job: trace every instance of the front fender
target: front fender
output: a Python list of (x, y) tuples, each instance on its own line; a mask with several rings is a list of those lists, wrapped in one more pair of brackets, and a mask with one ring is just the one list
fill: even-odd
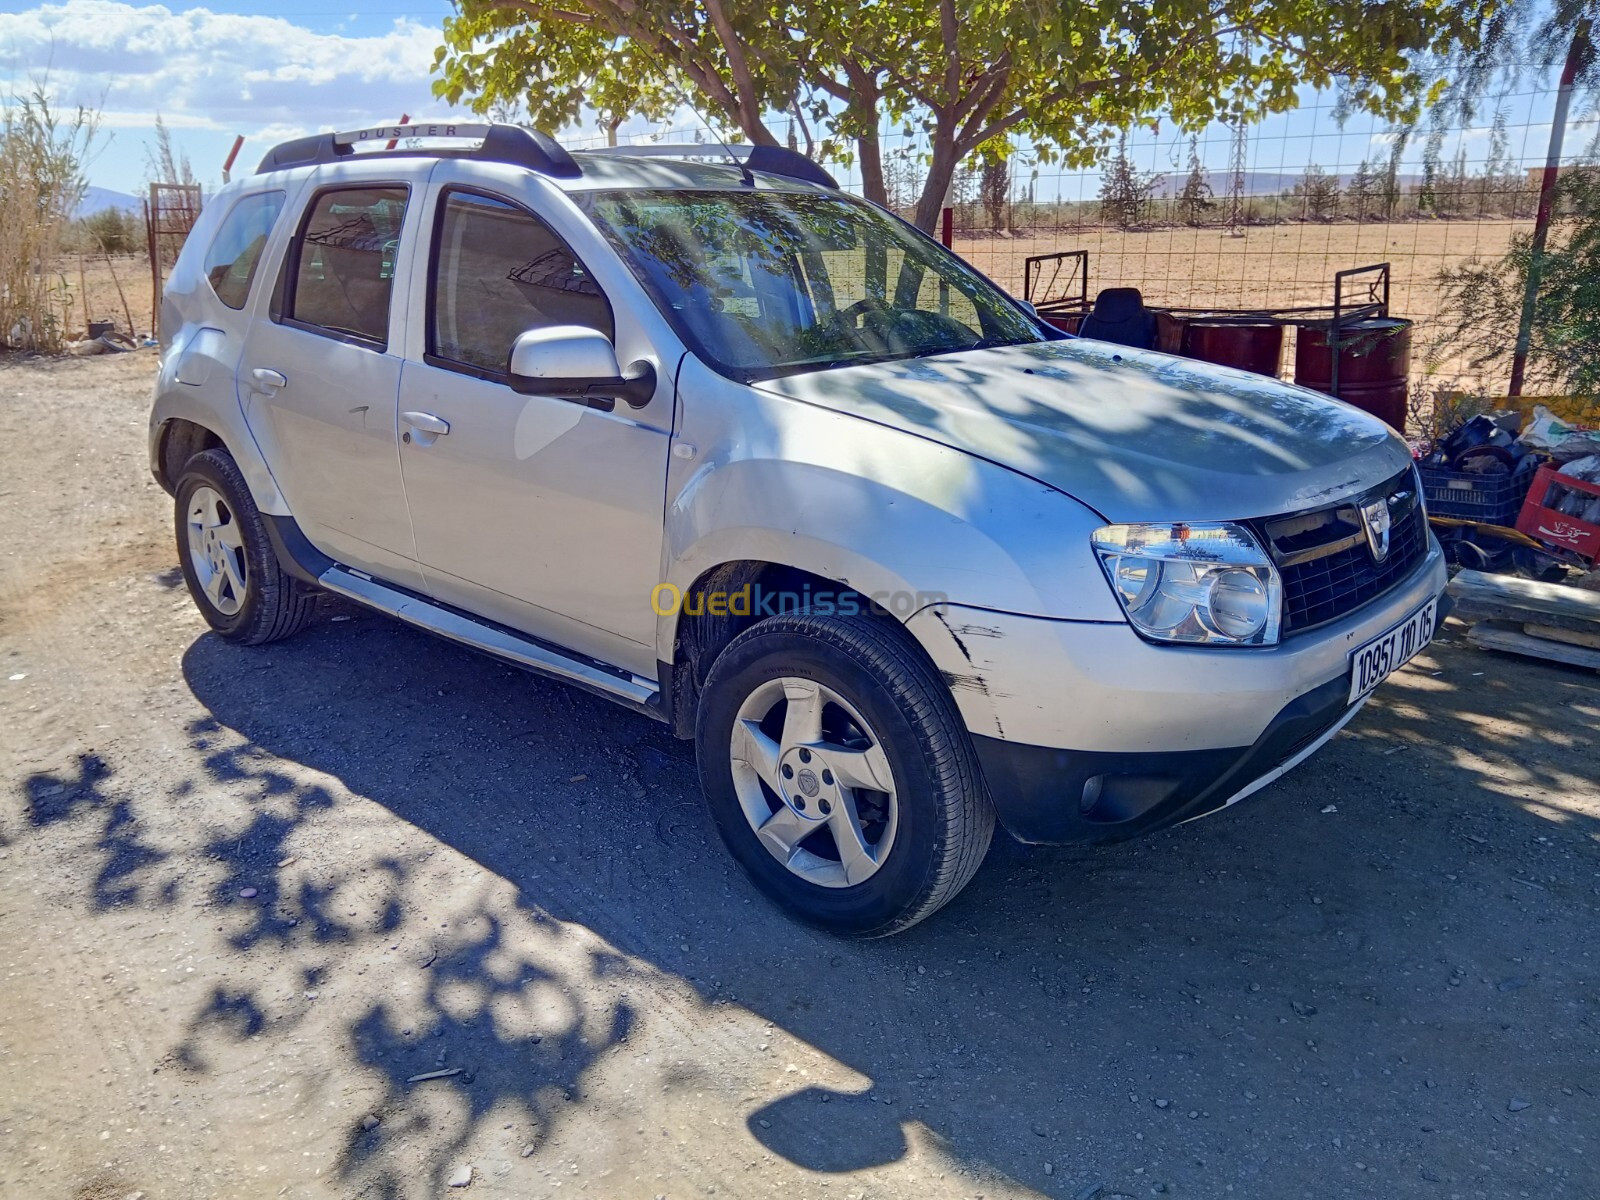
[[(1083, 620), (1124, 620), (1090, 548), (1090, 536), (1103, 522), (1089, 509), (1055, 489), (976, 456), (853, 415), (762, 392), (715, 375), (690, 357), (680, 378), (682, 422), (677, 440), (694, 454), (674, 453), (669, 481), (664, 579), (682, 592), (710, 568), (743, 559), (780, 564), (838, 581), (878, 601), (903, 621), (932, 602), (944, 601), (1007, 612)], [(658, 653), (670, 662), (679, 615), (674, 607), (658, 617)]]

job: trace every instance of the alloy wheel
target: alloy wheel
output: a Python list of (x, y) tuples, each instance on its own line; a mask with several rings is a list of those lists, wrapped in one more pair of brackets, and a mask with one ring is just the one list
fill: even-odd
[(247, 583), (247, 569), (241, 528), (225, 498), (214, 488), (202, 485), (194, 490), (188, 501), (186, 519), (190, 563), (197, 581), (210, 603), (224, 616), (235, 616), (243, 606)]
[(733, 724), (730, 749), (735, 790), (745, 817), (767, 851), (796, 875), (819, 886), (839, 888), (857, 885), (878, 872), (892, 850), (899, 819), (896, 785), (882, 742), (857, 709), (835, 691), (812, 680), (786, 676), (763, 683), (746, 698)]

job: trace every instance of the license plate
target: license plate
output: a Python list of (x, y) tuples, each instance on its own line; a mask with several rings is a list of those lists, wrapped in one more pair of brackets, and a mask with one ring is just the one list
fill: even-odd
[(1434, 632), (1437, 602), (1434, 598), (1389, 631), (1364, 645), (1353, 653), (1349, 699), (1351, 705), (1366, 696), (1428, 644)]

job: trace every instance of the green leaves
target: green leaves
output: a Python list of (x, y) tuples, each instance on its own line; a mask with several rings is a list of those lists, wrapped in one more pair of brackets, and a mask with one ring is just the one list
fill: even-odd
[(461, 0), (460, 15), (445, 22), (435, 93), (455, 103), (466, 97), (481, 112), (506, 101), (524, 103), (533, 121), (554, 128), (573, 121), (586, 103), (611, 121), (637, 114), (657, 118), (673, 110), (675, 84), (692, 89), (714, 118), (758, 142), (776, 142), (768, 121), (799, 110), (820, 152), (837, 153), (854, 141), (872, 199), (884, 201), (875, 135), (884, 121), (915, 117), (926, 123), (931, 147), (927, 186), (917, 205), (916, 223), (931, 228), (958, 163), (995, 140), (1021, 134), (1041, 146), (1041, 156), (1081, 167), (1099, 160), (1122, 130), (1161, 115), (1190, 131), (1217, 120), (1251, 120), (1295, 107), (1301, 87), (1337, 88), (1345, 105), (1399, 120), (1432, 95), (1427, 64), (1454, 48), (1473, 45), (1502, 0), (957, 0), (881, 0), (863, 5), (840, 0), (579, 0), (559, 5), (543, 0)]

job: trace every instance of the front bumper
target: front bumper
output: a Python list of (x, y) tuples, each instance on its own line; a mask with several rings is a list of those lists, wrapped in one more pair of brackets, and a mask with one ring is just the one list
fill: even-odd
[(1343, 678), (1333, 680), (1286, 705), (1254, 745), (1225, 749), (1130, 753), (1063, 750), (976, 736), (974, 743), (1002, 824), (1021, 842), (1063, 844), (1122, 840), (1215, 811), (1244, 796), (1309, 755), (1333, 735), (1358, 708), (1347, 707), (1348, 684)]
[[(941, 668), (971, 733), (1000, 822), (1020, 841), (1061, 844), (1125, 839), (1213, 811), (1252, 791), (1314, 751), (1354, 714), (1348, 703), (1350, 653), (1437, 596), (1441, 623), (1447, 606), (1443, 557), (1436, 546), (1407, 581), (1355, 614), (1266, 650), (1161, 647), (1142, 641), (1128, 626), (1052, 621), (947, 606), (917, 614), (910, 623)], [(940, 622), (960, 657), (954, 663), (930, 627), (918, 623), (930, 619)]]

